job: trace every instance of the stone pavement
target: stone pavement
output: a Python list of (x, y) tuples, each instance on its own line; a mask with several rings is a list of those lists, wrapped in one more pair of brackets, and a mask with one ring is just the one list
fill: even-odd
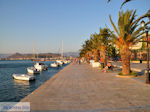
[(20, 101), (23, 102), (30, 102), (31, 104), (31, 110), (34, 111), (39, 111), (44, 112), (42, 111), (59, 112), (150, 112), (150, 85), (147, 85), (139, 81), (133, 80), (135, 79), (125, 78), (121, 78), (115, 77), (116, 73), (106, 73), (100, 72), (102, 71), (97, 68), (93, 68), (89, 65), (83, 64), (80, 65), (76, 64), (71, 64), (65, 68), (53, 77), (47, 81), (41, 86), (32, 93)]

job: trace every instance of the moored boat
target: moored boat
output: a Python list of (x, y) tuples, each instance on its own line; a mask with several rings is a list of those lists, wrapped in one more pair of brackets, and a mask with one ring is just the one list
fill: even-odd
[(56, 60), (56, 63), (58, 63), (58, 65), (62, 66), (63, 64), (62, 60)]
[(47, 70), (48, 67), (43, 63), (42, 63), (36, 62), (38, 63), (35, 63), (34, 67), (38, 70), (42, 71), (43, 70)]
[(27, 69), (28, 73), (35, 74), (40, 73), (40, 70), (39, 70), (34, 67), (28, 67)]
[(68, 64), (68, 61), (66, 60), (63, 61), (64, 64)]
[(71, 63), (70, 59), (69, 61), (68, 59), (67, 63)]
[(28, 81), (35, 80), (35, 76), (31, 76), (26, 74), (13, 74), (13, 78), (19, 80), (23, 80)]
[(58, 67), (60, 65), (58, 64), (54, 62), (55, 63), (51, 63), (50, 66), (51, 67)]

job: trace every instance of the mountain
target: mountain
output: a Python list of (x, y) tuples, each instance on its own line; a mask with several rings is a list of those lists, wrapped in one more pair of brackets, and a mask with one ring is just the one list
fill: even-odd
[(10, 56), (12, 54), (0, 54), (0, 58), (4, 58)]
[(8, 58), (31, 58), (35, 57), (38, 58), (36, 57), (41, 58), (51, 58), (58, 57), (61, 55), (54, 53), (39, 53), (38, 55), (36, 54), (26, 54), (16, 53), (14, 54), (13, 54), (7, 57)]
[[(36, 58), (53, 58), (61, 56), (59, 55), (61, 54), (53, 53), (39, 53), (38, 55), (36, 54), (30, 54), (32, 53), (28, 54), (16, 53), (12, 54), (0, 54), (0, 58), (4, 58), (11, 59), (9, 58), (14, 59), (20, 58), (31, 59), (32, 58), (33, 60), (34, 56)], [(62, 56), (68, 57), (72, 56), (73, 57), (78, 57), (79, 56), (79, 52), (66, 52), (62, 54), (64, 55)]]
[(75, 52), (66, 52), (62, 54), (67, 57), (71, 56), (74, 57), (78, 57), (79, 55), (79, 51)]

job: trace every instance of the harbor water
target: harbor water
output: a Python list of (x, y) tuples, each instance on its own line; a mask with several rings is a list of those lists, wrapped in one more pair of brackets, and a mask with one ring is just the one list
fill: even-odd
[(0, 102), (17, 102), (21, 100), (23, 98), (28, 95), (36, 89), (42, 84), (53, 76), (63, 68), (67, 65), (63, 65), (62, 67), (55, 68), (51, 68), (49, 64), (53, 62), (41, 62), (48, 66), (48, 70), (44, 71), (43, 71), (39, 74), (34, 74), (36, 78), (36, 80), (34, 81), (26, 81), (16, 80), (12, 78), (12, 74), (14, 73), (19, 74), (27, 74), (27, 67), (33, 66), (35, 62), (27, 60), (28, 61), (0, 61)]

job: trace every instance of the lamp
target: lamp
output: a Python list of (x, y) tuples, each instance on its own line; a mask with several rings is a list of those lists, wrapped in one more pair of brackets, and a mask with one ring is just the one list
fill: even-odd
[(145, 27), (145, 21), (141, 21), (141, 27)]

